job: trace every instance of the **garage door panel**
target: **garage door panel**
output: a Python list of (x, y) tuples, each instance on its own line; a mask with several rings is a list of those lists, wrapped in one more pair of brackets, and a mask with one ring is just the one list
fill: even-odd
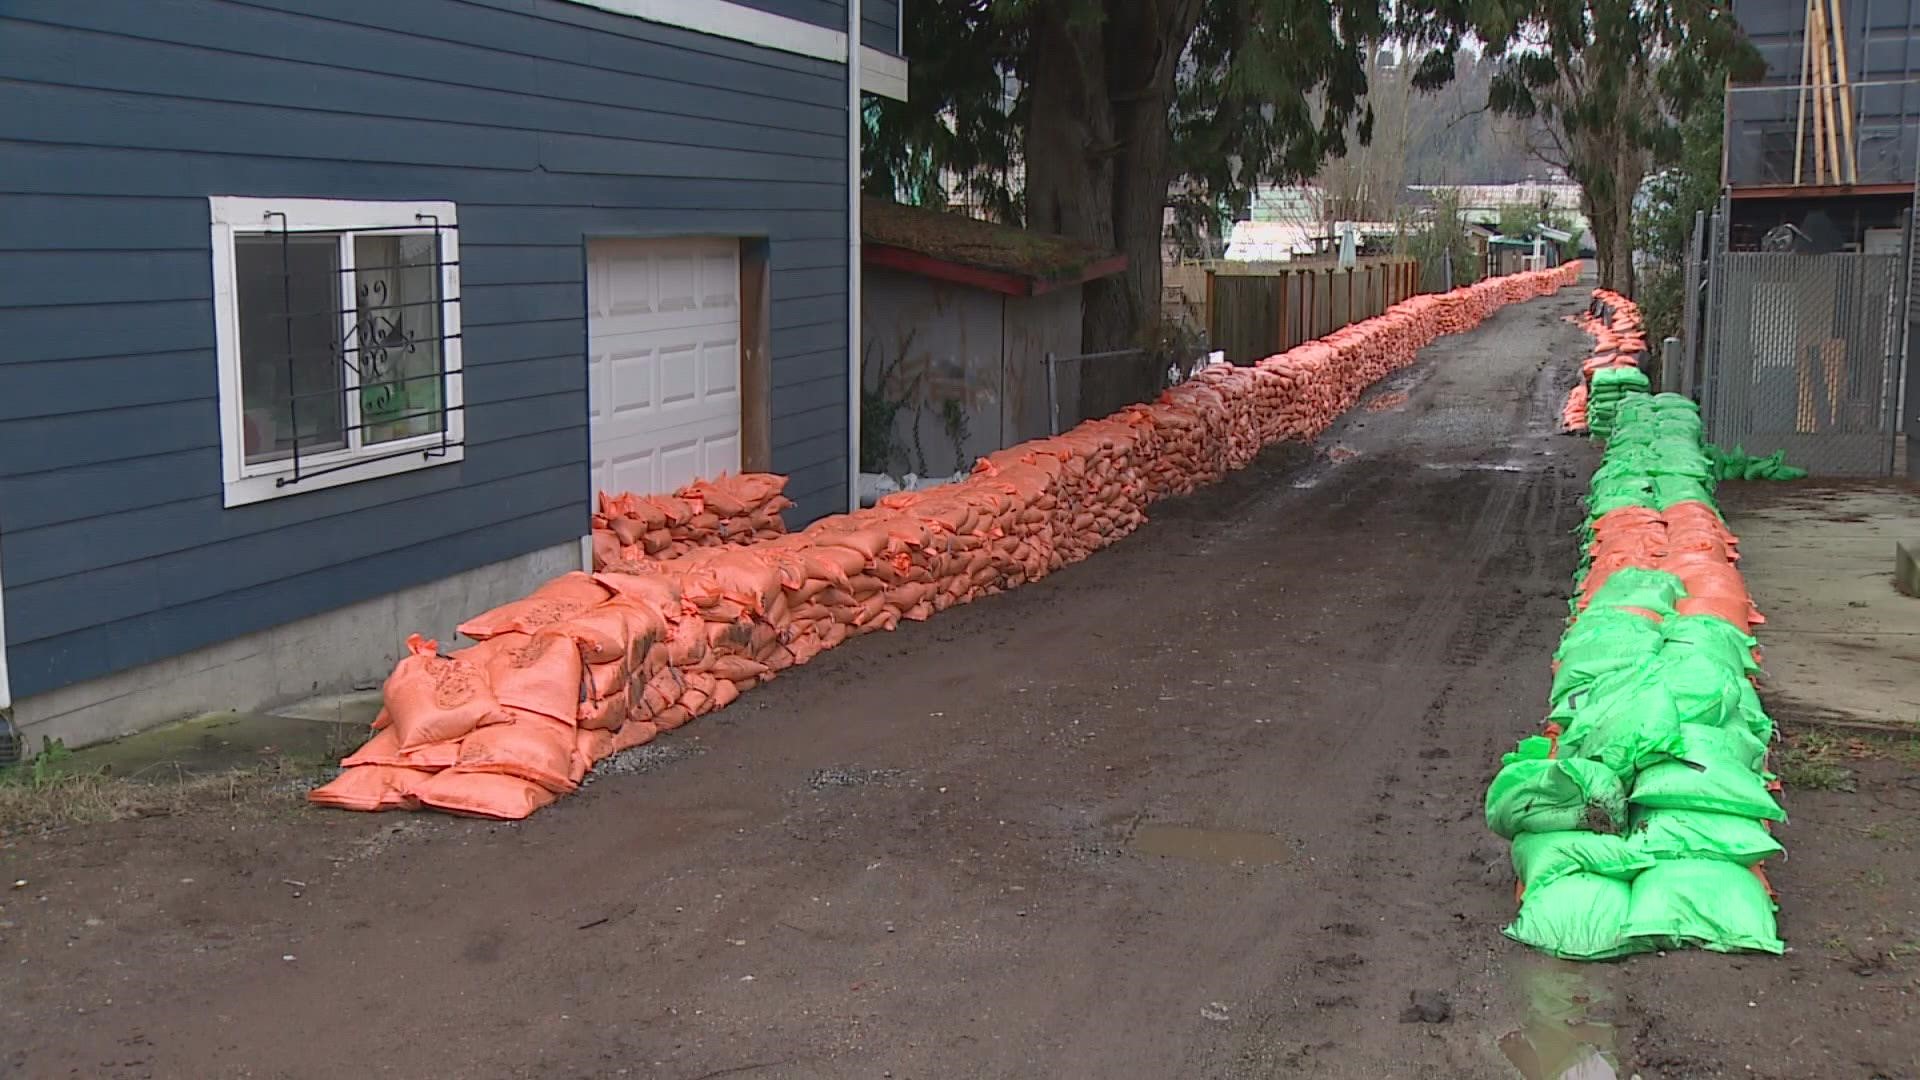
[(716, 434), (704, 443), (704, 464), (699, 473), (700, 477), (714, 477), (726, 472), (738, 472), (741, 458), (741, 441), (738, 431)]
[(740, 379), (739, 348), (737, 338), (729, 338), (724, 340), (704, 342), (701, 347), (701, 367), (706, 395), (713, 397), (732, 395), (737, 399)]
[(593, 480), (601, 491), (669, 492), (694, 479), (739, 470), (741, 446), (738, 243), (718, 239), (597, 242), (589, 251), (589, 385)]
[(608, 404), (613, 415), (653, 409), (656, 399), (656, 355), (652, 349), (636, 351), (615, 351), (608, 354), (606, 369), (612, 385)]
[(659, 352), (660, 394), (661, 411), (673, 410), (697, 402), (700, 396), (699, 346), (697, 342), (688, 342), (660, 348)]

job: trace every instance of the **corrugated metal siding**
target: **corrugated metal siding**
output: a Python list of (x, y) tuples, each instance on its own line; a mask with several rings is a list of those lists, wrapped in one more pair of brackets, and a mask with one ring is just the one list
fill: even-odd
[[(1920, 39), (1914, 32), (1920, 25), (1920, 0), (1842, 0), (1851, 79), (1855, 81), (1902, 79), (1920, 75)], [(1807, 17), (1807, 5), (1789, 0), (1736, 0), (1733, 11), (1737, 22), (1768, 65), (1765, 82), (1789, 85), (1799, 83), (1803, 49), (1802, 37)]]
[[(1856, 149), (1860, 179), (1866, 183), (1911, 182), (1916, 152), (1920, 147), (1920, 88), (1904, 81), (1920, 78), (1920, 0), (1843, 0), (1842, 9), (1858, 145)], [(1768, 67), (1761, 83), (1777, 90), (1736, 90), (1729, 98), (1728, 178), (1737, 186), (1790, 183), (1796, 139), (1804, 147), (1811, 138), (1801, 96), (1790, 88), (1800, 84), (1807, 5), (1770, 0), (1736, 0), (1734, 15)]]
[[(774, 467), (788, 473), (802, 519), (844, 508), (846, 497), (844, 69), (838, 65), (667, 28), (556, 0), (10, 0), (0, 29), (0, 441), (0, 543), (5, 553), (7, 637), (15, 697), (28, 696), (574, 538), (588, 515), (583, 242), (584, 235), (769, 235), (773, 262)], [(208, 194), (454, 200), (461, 216), (468, 450), (465, 463), (223, 510), (207, 206)]]
[[(844, 29), (847, 23), (846, 0), (733, 0), (745, 6), (820, 26)], [(895, 55), (900, 54), (898, 32), (901, 0), (862, 0), (862, 44)], [(941, 0), (921, 0), (921, 2), (935, 3)]]

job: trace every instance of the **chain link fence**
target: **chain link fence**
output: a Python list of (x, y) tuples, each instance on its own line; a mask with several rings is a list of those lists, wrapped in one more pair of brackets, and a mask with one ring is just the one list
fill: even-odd
[(1709, 437), (1723, 446), (1743, 446), (1750, 454), (1785, 450), (1789, 460), (1820, 476), (1886, 476), (1892, 474), (1912, 283), (1912, 228), (1908, 225), (1900, 254), (1758, 252), (1729, 250), (1725, 203), (1709, 224), (1701, 402)]

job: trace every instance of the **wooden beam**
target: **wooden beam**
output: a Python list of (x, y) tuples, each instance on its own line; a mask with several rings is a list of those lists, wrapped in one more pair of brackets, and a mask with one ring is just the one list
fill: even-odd
[(1832, 0), (1832, 23), (1837, 79), (1841, 130), (1840, 135), (1846, 173), (1846, 183), (1858, 183), (1858, 162), (1853, 120), (1853, 97), (1850, 84), (1850, 72), (1841, 0)]
[(1795, 155), (1793, 182), (1796, 186), (1802, 183), (1806, 147), (1805, 138), (1807, 121), (1809, 85), (1812, 67), (1812, 37), (1811, 32), (1813, 0), (1810, 0), (1803, 14), (1803, 51), (1799, 88), (1797, 92), (1797, 109), (1798, 115), (1794, 145)]
[(1734, 187), (1728, 193), (1734, 200), (1749, 199), (1811, 198), (1845, 195), (1866, 196), (1912, 196), (1915, 186), (1910, 182), (1847, 185), (1843, 184), (1785, 185), (1769, 187)]
[(979, 268), (884, 244), (867, 243), (862, 245), (862, 259), (864, 264), (1015, 296), (1038, 296), (1124, 271), (1128, 263), (1126, 255), (1116, 255), (1090, 263), (1074, 272), (1050, 278)]

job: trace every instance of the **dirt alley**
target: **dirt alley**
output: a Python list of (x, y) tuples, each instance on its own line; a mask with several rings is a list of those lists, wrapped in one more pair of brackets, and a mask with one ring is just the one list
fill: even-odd
[[(1786, 988), (1760, 1016), (1743, 979), (1784, 979), (1786, 960), (1674, 956), (1585, 969), (1543, 961), (1498, 935), (1513, 906), (1504, 847), (1483, 830), (1480, 795), (1498, 753), (1539, 717), (1576, 551), (1572, 530), (1594, 451), (1551, 428), (1586, 338), (1562, 317), (1584, 305), (1584, 289), (1502, 311), (1475, 333), (1441, 341), (1372, 395), (1411, 395), (1385, 411), (1357, 409), (1314, 450), (1278, 448), (1212, 491), (1160, 507), (1143, 533), (1038, 585), (838, 650), (643, 752), (641, 775), (609, 775), (522, 825), (295, 810), (237, 824), (209, 815), (83, 829), (0, 848), (0, 875), (30, 883), (0, 898), (0, 1062), (25, 1077), (1293, 1077), (1517, 1076), (1498, 1046), (1547, 995), (1592, 1000), (1593, 1019), (1615, 1025), (1621, 1077), (1873, 1075), (1797, 1068), (1789, 1051), (1744, 1058), (1806, 1015)], [(1748, 1026), (1738, 1053), (1692, 1017), (1712, 1008)], [(1411, 993), (1433, 991), (1445, 1014), (1403, 1023)]]

